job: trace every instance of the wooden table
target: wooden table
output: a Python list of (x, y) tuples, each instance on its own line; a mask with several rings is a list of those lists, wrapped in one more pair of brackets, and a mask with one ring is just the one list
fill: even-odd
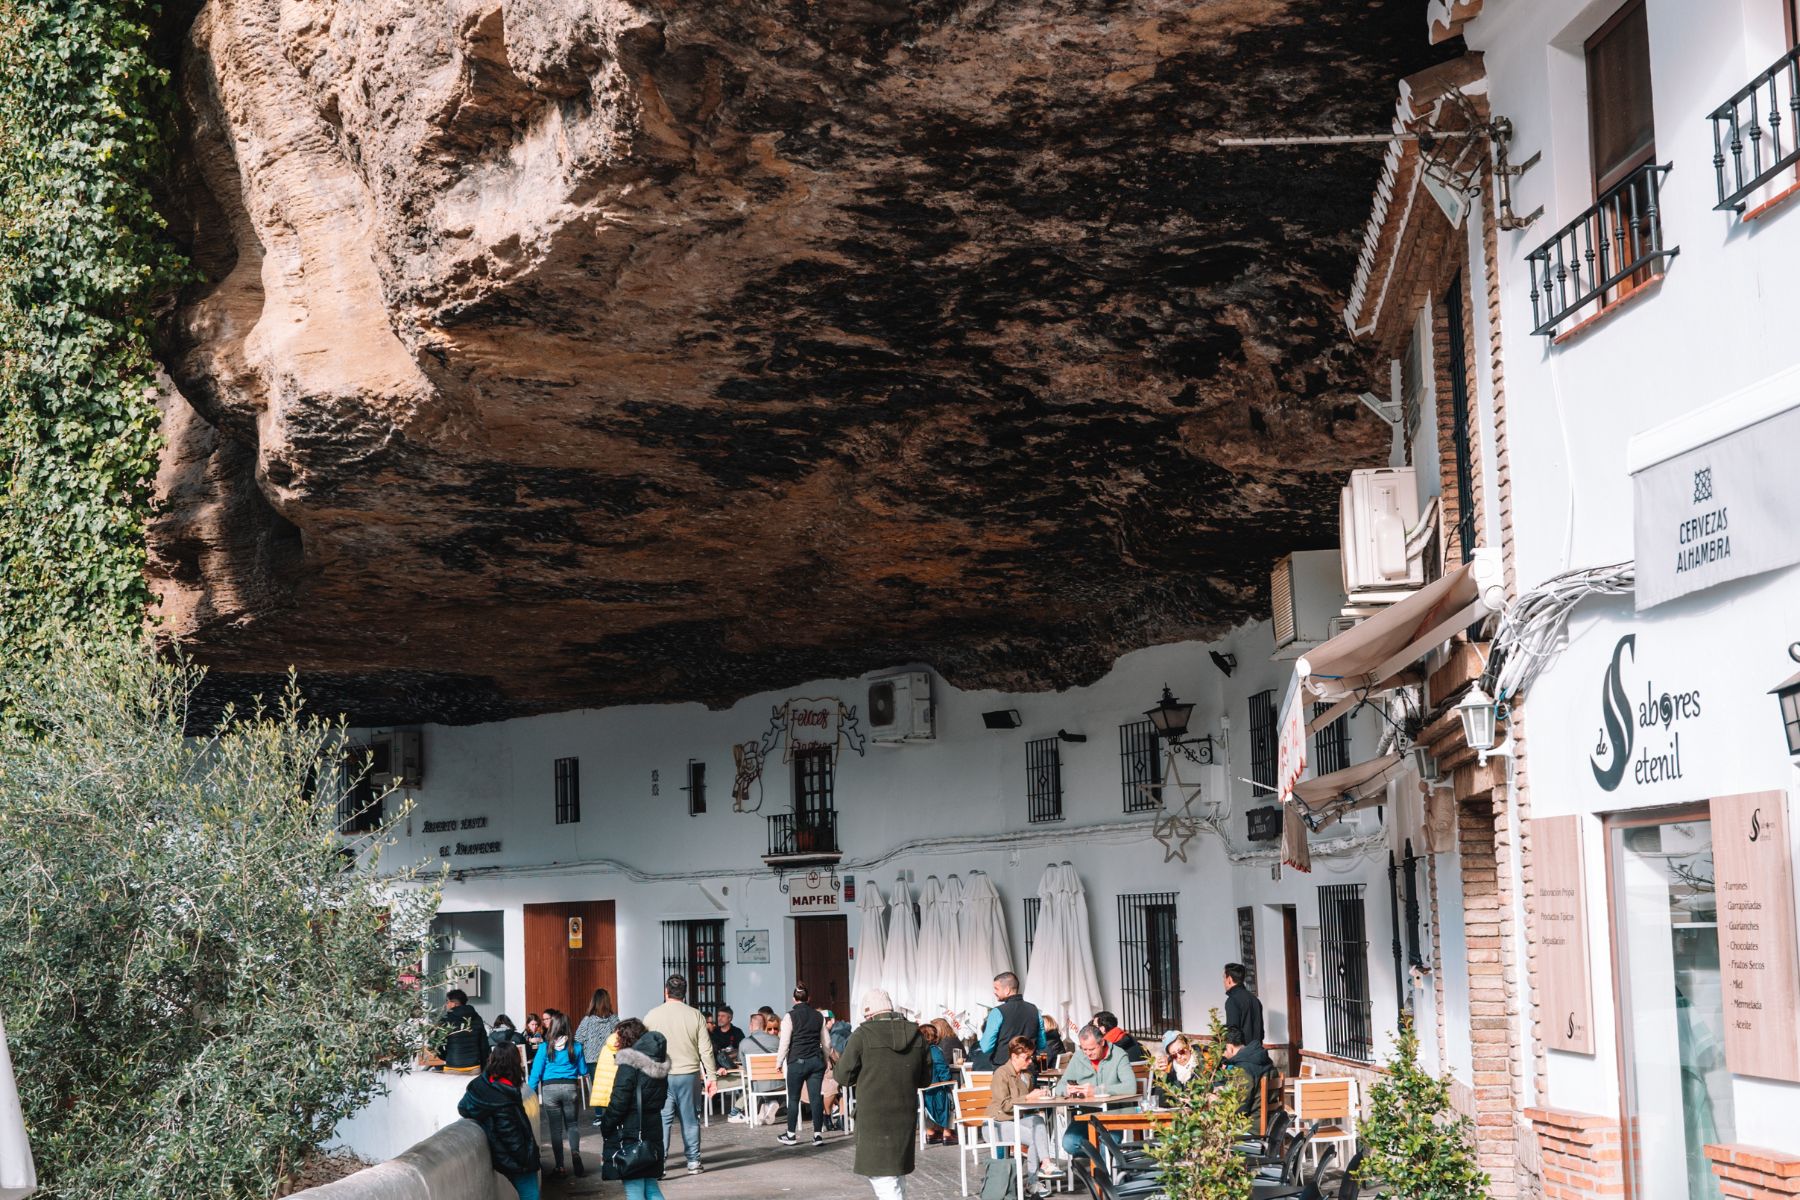
[(1091, 1145), (1098, 1147), (1098, 1139), (1095, 1130), (1097, 1126), (1102, 1126), (1119, 1133), (1150, 1133), (1172, 1122), (1175, 1113), (1165, 1110), (1114, 1113), (1104, 1112), (1094, 1114), (1089, 1117), (1088, 1139)]
[[(1067, 1131), (1072, 1117), (1077, 1110), (1093, 1110), (1089, 1118), (1106, 1115), (1105, 1110), (1114, 1105), (1143, 1105), (1147, 1098), (1138, 1092), (1120, 1095), (1076, 1098), (1064, 1096), (1054, 1096), (1036, 1099), (1020, 1099), (1015, 1102), (1015, 1121), (1020, 1110), (1045, 1110), (1053, 1115), (1052, 1148), (1054, 1154), (1065, 1166), (1063, 1185), (1065, 1190), (1073, 1190), (1073, 1172), (1069, 1157), (1062, 1144), (1062, 1140)], [(1114, 1114), (1121, 1116), (1138, 1116), (1134, 1114)], [(1021, 1163), (1021, 1181), (1023, 1176)]]

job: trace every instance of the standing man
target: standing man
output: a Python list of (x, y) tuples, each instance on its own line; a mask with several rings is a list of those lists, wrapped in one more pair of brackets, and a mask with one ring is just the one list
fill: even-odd
[(483, 1020), (477, 1011), (468, 1004), (466, 992), (453, 988), (446, 993), (445, 1010), (439, 1022), (447, 1028), (442, 1054), (444, 1068), (463, 1070), (474, 1070), (485, 1066), (488, 1049), (488, 1037)]
[(643, 1019), (647, 1030), (663, 1035), (669, 1060), (668, 1095), (662, 1110), (664, 1146), (670, 1146), (669, 1137), (676, 1116), (680, 1117), (688, 1175), (701, 1174), (699, 1107), (704, 1076), (704, 1095), (710, 1097), (716, 1089), (716, 1067), (707, 1019), (696, 1009), (686, 1003), (688, 981), (680, 974), (671, 974), (664, 984), (664, 1003), (651, 1010)]
[(790, 1147), (797, 1143), (796, 1129), (801, 1091), (804, 1086), (810, 1104), (813, 1129), (812, 1141), (815, 1146), (823, 1145), (825, 1115), (822, 1092), (825, 1067), (825, 1033), (823, 1015), (808, 1004), (809, 992), (804, 982), (796, 984), (792, 994), (793, 1006), (781, 1022), (777, 1067), (785, 1071), (787, 1083), (787, 1129), (777, 1140)]
[(975, 1053), (970, 1056), (972, 1065), (983, 1070), (996, 1069), (1008, 1060), (1007, 1048), (1014, 1037), (1024, 1037), (1035, 1047), (1035, 1053), (1044, 1054), (1047, 1043), (1041, 1016), (1036, 1007), (1023, 999), (1020, 993), (1020, 981), (1015, 973), (1007, 970), (994, 977), (993, 984), (996, 1006), (988, 1013)]
[(853, 1171), (869, 1178), (877, 1200), (905, 1200), (905, 1177), (915, 1169), (917, 1091), (928, 1082), (930, 1071), (927, 1049), (915, 1023), (894, 1009), (890, 995), (881, 989), (869, 989), (862, 998), (863, 1021), (854, 1029), (833, 1074), (841, 1087), (856, 1087), (857, 1127)]
[(1261, 1048), (1264, 1040), (1264, 1019), (1262, 1002), (1245, 986), (1246, 968), (1240, 963), (1227, 963), (1223, 969), (1223, 981), (1226, 993), (1224, 1016), (1224, 1024), (1234, 1028), (1242, 1035), (1242, 1046)]

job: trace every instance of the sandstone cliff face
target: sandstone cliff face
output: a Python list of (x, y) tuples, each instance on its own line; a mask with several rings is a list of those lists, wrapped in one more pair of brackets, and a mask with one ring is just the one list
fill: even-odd
[(1217, 629), (1262, 611), (1269, 559), (1290, 548), (1331, 543), (1341, 473), (1383, 456), (1388, 434), (1352, 398), (1377, 381), (1337, 320), (1377, 161), (1368, 151), (1216, 151), (1215, 134), (1383, 128), (1393, 78), (1422, 65), (1418, 6), (1399, 0), (718, 0), (704, 4), (576, 0), (205, 0), (187, 33), (179, 74), (186, 124), (175, 217), (207, 277), (171, 318), (163, 505), (151, 542), (164, 628), (212, 666), (219, 696), (263, 686), (291, 663), (360, 721), (467, 720), (590, 704), (676, 699), (724, 702), (759, 688), (919, 660), (961, 684), (1027, 690), (1090, 680), (1124, 650)]

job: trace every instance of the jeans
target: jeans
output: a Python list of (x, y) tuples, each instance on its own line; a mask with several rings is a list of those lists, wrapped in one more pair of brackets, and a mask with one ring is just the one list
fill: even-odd
[(623, 1181), (624, 1195), (627, 1200), (666, 1200), (657, 1179), (638, 1179)]
[(1024, 1148), (1025, 1170), (1028, 1175), (1036, 1172), (1041, 1164), (1052, 1157), (1050, 1125), (1042, 1114), (1026, 1114), (1017, 1122), (1011, 1121), (1001, 1122), (999, 1128), (1002, 1140), (1022, 1144)]
[(697, 1104), (702, 1088), (702, 1079), (699, 1073), (668, 1076), (668, 1092), (662, 1115), (665, 1148), (672, 1149), (671, 1133), (675, 1119), (679, 1115), (687, 1165), (692, 1166), (700, 1164), (700, 1127)]
[(539, 1172), (533, 1171), (526, 1173), (508, 1177), (518, 1194), (519, 1200), (540, 1200)]
[(822, 1130), (825, 1118), (822, 1094), (825, 1064), (822, 1056), (816, 1056), (790, 1061), (787, 1072), (787, 1129), (790, 1134), (795, 1131), (799, 1112), (799, 1100), (803, 1085), (807, 1093), (814, 1132)]
[(1071, 1122), (1062, 1139), (1062, 1146), (1065, 1153), (1070, 1159), (1085, 1159), (1092, 1156), (1089, 1142), (1086, 1135), (1086, 1119), (1082, 1117), (1074, 1117)]
[(905, 1200), (905, 1176), (884, 1176), (882, 1177), (870, 1177), (869, 1181), (878, 1200)]
[(563, 1142), (565, 1135), (571, 1157), (580, 1153), (581, 1123), (585, 1107), (580, 1081), (554, 1080), (540, 1086), (540, 1102), (548, 1127), (548, 1137), (557, 1168), (563, 1165)]

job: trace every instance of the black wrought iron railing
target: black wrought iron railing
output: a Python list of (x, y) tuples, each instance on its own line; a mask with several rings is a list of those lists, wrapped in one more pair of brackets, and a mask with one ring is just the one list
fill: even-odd
[(770, 858), (839, 853), (835, 810), (775, 814), (768, 817), (768, 848), (764, 857)]
[(1606, 190), (1594, 204), (1527, 256), (1531, 272), (1531, 297), (1535, 334), (1555, 335), (1561, 322), (1594, 304), (1596, 308), (1661, 274), (1666, 260), (1678, 254), (1678, 247), (1664, 247), (1660, 219), (1660, 187), (1672, 165), (1649, 162)]
[(1743, 212), (1747, 196), (1800, 162), (1800, 45), (1787, 53), (1710, 114), (1715, 146), (1714, 162), (1719, 198), (1716, 210)]

